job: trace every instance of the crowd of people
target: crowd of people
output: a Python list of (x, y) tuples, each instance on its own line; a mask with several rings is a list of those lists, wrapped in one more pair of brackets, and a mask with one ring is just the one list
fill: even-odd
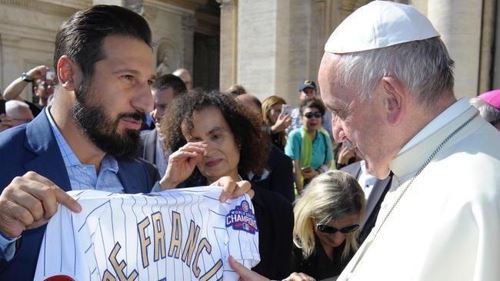
[[(73, 14), (61, 27), (56, 37), (53, 70), (44, 64), (28, 70), (6, 88), (0, 101), (0, 159), (0, 280), (32, 280), (40, 245), (47, 223), (60, 204), (77, 213), (81, 206), (65, 191), (91, 189), (123, 193), (140, 193), (215, 184), (223, 187), (220, 201), (247, 193), (255, 209), (259, 239), (260, 263), (250, 270), (229, 257), (229, 265), (245, 280), (319, 280), (329, 278), (347, 280), (499, 280), (500, 272), (497, 264), (500, 249), (500, 90), (489, 91), (471, 100), (454, 98), (453, 62), (438, 34), (428, 19), (411, 6), (376, 0), (358, 9), (341, 23), (327, 41), (319, 72), (319, 86), (314, 80), (304, 80), (298, 87), (300, 105), (294, 108), (278, 95), (270, 95), (261, 101), (246, 90), (244, 85), (235, 85), (225, 91), (208, 91), (194, 87), (189, 71), (183, 69), (156, 77), (153, 61), (151, 30), (143, 17), (123, 7), (100, 5)], [(22, 99), (21, 92), (31, 83), (35, 102)]]

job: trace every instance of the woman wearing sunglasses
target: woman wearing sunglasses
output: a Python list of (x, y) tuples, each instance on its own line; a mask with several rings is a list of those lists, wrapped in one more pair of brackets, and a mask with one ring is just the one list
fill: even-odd
[(304, 186), (311, 180), (318, 175), (330, 169), (333, 157), (333, 150), (331, 140), (329, 135), (322, 127), (322, 122), (325, 111), (325, 107), (321, 100), (314, 98), (302, 102), (300, 106), (300, 111), (302, 127), (291, 131), (288, 137), (287, 143), (285, 147), (285, 154), (289, 156), (293, 161), (294, 165), (295, 181), (296, 188), (299, 195), (302, 191)]
[(344, 172), (335, 170), (331, 170), (313, 179), (303, 194), (297, 201), (294, 208), (295, 223), (293, 232), (294, 236), (294, 248), (292, 258), (292, 270), (296, 271), (286, 280), (307, 280), (311, 277), (319, 280), (339, 275), (354, 253), (357, 248), (357, 236), (360, 220), (365, 207), (365, 198), (362, 190), (355, 178)]

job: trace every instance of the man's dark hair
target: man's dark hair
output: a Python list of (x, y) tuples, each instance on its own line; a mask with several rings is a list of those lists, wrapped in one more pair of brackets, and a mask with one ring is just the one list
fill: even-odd
[(247, 94), (251, 102), (252, 101), (257, 108), (261, 111), (262, 109), (262, 104), (260, 100), (256, 97), (252, 95), (248, 94)]
[(187, 92), (187, 89), (185, 83), (178, 77), (172, 74), (166, 74), (157, 78), (153, 84), (151, 85), (152, 90), (158, 91), (162, 91), (168, 89), (168, 88), (172, 88), (174, 96), (174, 97), (180, 94)]
[(247, 92), (245, 88), (241, 85), (235, 84), (228, 89), (227, 89), (225, 93), (233, 96), (237, 96), (245, 94), (247, 94)]
[(85, 10), (76, 12), (66, 21), (61, 26), (56, 36), (54, 58), (54, 68), (57, 72), (57, 62), (61, 56), (66, 55), (80, 67), (83, 74), (83, 88), (81, 92), (85, 93), (91, 78), (94, 72), (94, 66), (96, 62), (104, 58), (104, 54), (102, 48), (104, 38), (111, 35), (119, 35), (131, 37), (143, 41), (150, 46), (152, 38), (151, 31), (145, 19), (135, 12), (119, 6), (103, 5), (97, 5)]
[(72, 107), (72, 117), (93, 143), (102, 150), (116, 157), (133, 157), (137, 149), (139, 138), (139, 131), (128, 130), (123, 134), (116, 133), (117, 119), (128, 117), (138, 120), (144, 119), (144, 112), (123, 113), (117, 116), (116, 120), (111, 120), (105, 113), (101, 105), (91, 105), (87, 102), (89, 90), (95, 69), (96, 62), (105, 59), (106, 54), (103, 49), (104, 39), (109, 36), (122, 36), (140, 41), (151, 47), (151, 31), (145, 19), (137, 13), (122, 7), (106, 5), (96, 5), (86, 10), (77, 12), (62, 24), (56, 36), (54, 58), (54, 68), (57, 72), (57, 61), (64, 55), (68, 56), (82, 71), (82, 82), (75, 90), (76, 101)]
[[(174, 100), (168, 116), (162, 119), (161, 127), (162, 134), (166, 136), (165, 145), (173, 151), (175, 151), (187, 143), (182, 132), (182, 124), (185, 123), (190, 131), (193, 127), (193, 113), (212, 106), (218, 108), (228, 125), (240, 150), (240, 157), (238, 165), (239, 174), (245, 175), (252, 171), (255, 174), (260, 174), (265, 166), (268, 154), (269, 142), (260, 126), (260, 121), (255, 116), (248, 113), (232, 96), (215, 91), (213, 92), (192, 92), (185, 95), (181, 95)], [(200, 180), (201, 173), (196, 169), (192, 176), (186, 181), (187, 185), (196, 184), (206, 184)]]

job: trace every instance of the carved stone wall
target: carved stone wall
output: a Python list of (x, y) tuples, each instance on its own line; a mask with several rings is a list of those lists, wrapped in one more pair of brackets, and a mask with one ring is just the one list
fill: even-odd
[(192, 70), (193, 47), (192, 45), (193, 31), (192, 19), (194, 11), (164, 3), (152, 3), (146, 1), (144, 9), (144, 16), (148, 21), (152, 30), (154, 44), (154, 51), (156, 55), (156, 68), (159, 75), (170, 73), (178, 68), (183, 67)]
[[(0, 86), (2, 90), (13, 80), (17, 78), (21, 73), (35, 66), (43, 64), (53, 67), (52, 64), (55, 35), (59, 26), (66, 18), (77, 10), (89, 5), (89, 1), (67, 1), (60, 3), (62, 1), (2, 1), (0, 4)], [(28, 98), (31, 96), (28, 90), (24, 90), (23, 97)]]

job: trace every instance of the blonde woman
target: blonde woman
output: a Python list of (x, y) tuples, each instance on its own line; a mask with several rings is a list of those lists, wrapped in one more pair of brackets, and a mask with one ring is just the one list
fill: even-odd
[(357, 238), (359, 223), (365, 208), (365, 198), (362, 190), (355, 178), (344, 172), (335, 170), (331, 170), (318, 176), (311, 181), (308, 187), (297, 201), (294, 208), (295, 222), (293, 233), (294, 237), (294, 243), (292, 271), (299, 272), (291, 275), (306, 274), (318, 280), (339, 275), (358, 247)]
[(286, 130), (291, 123), (292, 119), (291, 118), (290, 112), (283, 111), (283, 105), (287, 104), (285, 100), (278, 96), (273, 95), (268, 97), (262, 101), (262, 109), (263, 119), (265, 124), (269, 129), (271, 137), (273, 144), (277, 146), (282, 152), (286, 144)]

